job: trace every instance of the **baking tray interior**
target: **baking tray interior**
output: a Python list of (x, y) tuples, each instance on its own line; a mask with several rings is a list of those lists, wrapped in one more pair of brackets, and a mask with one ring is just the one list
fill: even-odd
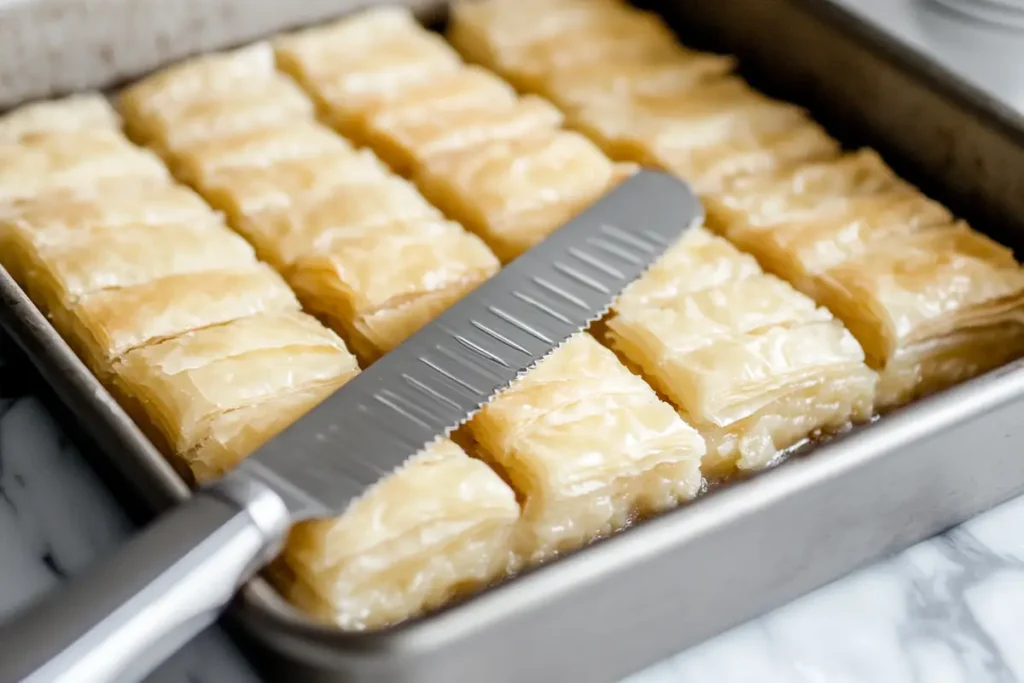
[[(424, 618), (379, 633), (347, 634), (310, 622), (286, 605), (261, 579), (245, 587), (232, 614), (256, 642), (268, 668), (287, 680), (434, 681), (613, 680), (843, 575), (859, 565), (939, 531), (1024, 490), (1024, 461), (1014, 449), (1024, 435), (1018, 416), (1024, 408), (1024, 365), (1016, 363), (899, 411), (755, 477), (717, 490), (700, 500)], [(844, 144), (875, 146), (900, 173), (984, 231), (1019, 251), (1024, 244), (1024, 121), (827, 0), (733, 0), (719, 3), (667, 0), (639, 3), (666, 16), (689, 45), (739, 55), (742, 73), (765, 92), (807, 106)], [(0, 276), (0, 317), (95, 444), (152, 509), (159, 510), (188, 494), (186, 487), (9, 279)], [(410, 2), (429, 17), (436, 18), (444, 3)], [(337, 2), (336, 16), (359, 3)], [(211, 22), (224, 0), (209, 3)], [(239, 37), (203, 49), (231, 47)]]

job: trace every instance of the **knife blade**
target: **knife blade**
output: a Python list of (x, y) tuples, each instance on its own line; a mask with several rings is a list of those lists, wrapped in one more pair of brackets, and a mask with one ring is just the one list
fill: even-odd
[(342, 513), (350, 503), (421, 450), (468, 420), (486, 403), (571, 337), (605, 314), (616, 297), (703, 216), (700, 202), (687, 185), (663, 173), (641, 170), (440, 315), (246, 459), (231, 474), (158, 519), (114, 557), (0, 630), (0, 681), (85, 683), (139, 679), (209, 624), (229, 602), (236, 590), (278, 552), (293, 521)]

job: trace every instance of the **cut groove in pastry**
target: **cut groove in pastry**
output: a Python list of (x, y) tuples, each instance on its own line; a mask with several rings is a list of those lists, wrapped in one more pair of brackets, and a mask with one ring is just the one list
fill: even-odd
[(468, 426), (485, 454), (502, 468), (523, 500), (523, 518), (515, 542), (517, 552), (529, 562), (541, 561), (623, 528), (637, 516), (660, 512), (695, 496), (701, 487), (700, 462), (705, 450), (703, 440), (645, 382), (625, 368), (612, 353), (587, 334), (577, 335), (541, 362), (523, 378), (484, 407)]

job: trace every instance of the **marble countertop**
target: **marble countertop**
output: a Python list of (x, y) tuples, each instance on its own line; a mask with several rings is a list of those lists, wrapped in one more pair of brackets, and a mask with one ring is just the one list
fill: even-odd
[[(1024, 501), (1021, 497), (945, 533), (630, 677), (628, 683), (1008, 683), (1024, 681)], [(37, 397), (39, 379), (21, 363), (13, 363), (0, 338), (0, 620), (85, 568), (93, 559), (116, 547), (132, 529), (128, 518)], [(1024, 110), (1024, 34), (970, 24), (921, 0), (839, 0), (901, 34), (912, 45), (972, 80), (1008, 105)], [(152, 675), (147, 683), (257, 683), (261, 678), (221, 630), (214, 627)]]

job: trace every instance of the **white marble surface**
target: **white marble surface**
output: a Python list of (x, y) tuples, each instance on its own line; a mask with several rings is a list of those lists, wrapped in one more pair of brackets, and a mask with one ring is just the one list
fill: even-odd
[[(1024, 499), (1015, 500), (949, 533), (929, 541), (631, 677), (626, 683), (1008, 683), (1024, 680)], [(131, 528), (122, 511), (35, 395), (37, 379), (21, 364), (0, 361), (0, 621), (118, 545)], [(258, 683), (259, 677), (219, 629), (212, 629), (152, 675), (148, 683)]]

